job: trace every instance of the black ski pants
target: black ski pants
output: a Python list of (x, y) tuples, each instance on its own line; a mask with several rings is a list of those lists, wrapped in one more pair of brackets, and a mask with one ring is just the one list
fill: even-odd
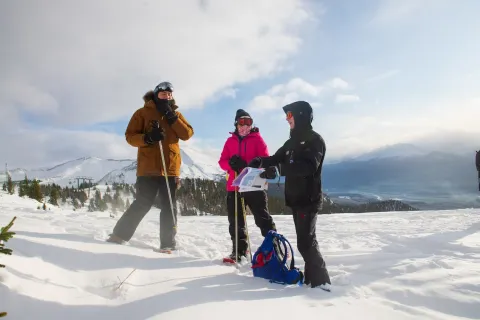
[(316, 237), (316, 224), (318, 213), (318, 207), (308, 207), (304, 209), (292, 209), (293, 216), (297, 237), (297, 247), (305, 262), (305, 283), (309, 284), (313, 287), (326, 283), (331, 284), (325, 261), (324, 260), (319, 249)]
[[(266, 191), (253, 191), (251, 192), (237, 193), (237, 211), (238, 233), (238, 250), (240, 255), (244, 255), (248, 247), (247, 235), (245, 226), (244, 211), (241, 199), (244, 199), (245, 206), (248, 206), (254, 217), (255, 223), (260, 230), (262, 235), (265, 236), (271, 230), (276, 230), (275, 224), (268, 210), (268, 197)], [(230, 190), (227, 194), (227, 204), (229, 227), (229, 231), (233, 245), (233, 251), (235, 251), (235, 192)]]
[[(152, 207), (156, 199), (158, 192), (160, 212), (160, 248), (175, 248), (176, 225), (174, 225), (166, 182), (165, 176), (138, 176), (136, 183), (136, 198), (118, 221), (112, 233), (126, 241), (130, 240), (139, 224)], [(176, 203), (176, 177), (168, 177), (171, 195), (174, 208), (175, 220), (177, 220)]]
[(478, 172), (478, 182), (479, 192), (480, 190), (480, 169)]

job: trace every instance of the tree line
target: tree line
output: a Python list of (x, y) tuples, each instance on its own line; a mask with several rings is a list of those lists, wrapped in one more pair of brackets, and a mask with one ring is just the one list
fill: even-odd
[[(86, 206), (88, 200), (88, 211), (107, 211), (109, 203), (113, 213), (119, 210), (122, 211), (130, 206), (130, 199), (125, 200), (121, 197), (133, 195), (135, 198), (135, 190), (133, 186), (128, 184), (113, 183), (111, 187), (107, 184), (106, 192), (102, 195), (94, 184), (81, 184), (78, 188), (66, 186), (62, 187), (55, 183), (49, 184), (40, 184), (41, 181), (37, 179), (30, 180), (26, 175), (24, 180), (14, 183), (9, 176), (3, 184), (3, 190), (11, 194), (17, 192), (20, 197), (26, 197), (34, 199), (43, 204), (43, 209), (46, 210), (46, 203), (56, 206), (65, 205), (69, 201), (75, 210)], [(93, 197), (90, 197), (90, 192), (94, 192)]]
[[(123, 213), (130, 205), (130, 195), (135, 199), (136, 193), (135, 184), (118, 183), (114, 182), (111, 186), (106, 183), (107, 188), (103, 194), (97, 189), (96, 184), (90, 185), (85, 184), (77, 188), (67, 186), (63, 188), (56, 184), (41, 184), (38, 179), (29, 180), (26, 175), (23, 181), (17, 182), (17, 186), (10, 180), (4, 183), (3, 189), (12, 195), (17, 187), (19, 196), (27, 196), (44, 204), (42, 208), (46, 209), (46, 202), (56, 206), (70, 202), (75, 210), (87, 206), (88, 212), (110, 210), (113, 215), (119, 212)], [(176, 193), (178, 212), (182, 216), (212, 215), (227, 216), (226, 199), (227, 195), (225, 179), (218, 181), (196, 178), (182, 178), (180, 187)], [(362, 212), (395, 211), (411, 211), (416, 209), (402, 202), (393, 200), (375, 202), (357, 205), (343, 205), (333, 202), (328, 196), (324, 194), (324, 204), (319, 214)], [(273, 215), (290, 215), (292, 211), (284, 204), (284, 184), (270, 184), (268, 191), (268, 210)], [(159, 207), (159, 196), (153, 206)], [(251, 214), (250, 209), (246, 207), (247, 214)], [(126, 202), (122, 197), (127, 197)], [(89, 192), (93, 192), (92, 197)]]

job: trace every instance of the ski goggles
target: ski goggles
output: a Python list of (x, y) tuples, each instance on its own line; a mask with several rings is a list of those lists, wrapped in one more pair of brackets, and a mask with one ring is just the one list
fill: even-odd
[(169, 82), (162, 82), (156, 86), (154, 91), (156, 92), (165, 91), (173, 92), (173, 85)]
[(253, 119), (251, 118), (240, 118), (239, 120), (238, 118), (237, 125), (244, 126), (251, 126), (253, 123)]
[(293, 118), (293, 113), (290, 111), (289, 110), (286, 114), (286, 119), (290, 119)]

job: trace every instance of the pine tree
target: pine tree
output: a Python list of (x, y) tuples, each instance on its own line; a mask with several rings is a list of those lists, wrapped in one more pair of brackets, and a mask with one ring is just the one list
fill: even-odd
[(18, 196), (21, 197), (28, 196), (28, 189), (29, 187), (27, 175), (25, 173), (25, 179), (23, 179), (23, 181), (19, 183), (18, 190)]
[[(4, 242), (8, 242), (15, 234), (14, 232), (9, 231), (9, 230), (13, 225), (13, 224), (16, 219), (16, 217), (14, 217), (8, 225), (4, 227), (0, 228), (0, 253), (7, 255), (11, 255), (12, 253), (12, 249), (5, 248)], [(0, 312), (0, 317), (4, 317), (7, 316), (7, 312)], [(5, 268), (5, 265), (0, 264), (0, 268)]]
[(58, 192), (57, 188), (51, 188), (49, 200), (49, 203), (53, 205), (58, 206)]
[(18, 193), (19, 197), (23, 197), (27, 195), (26, 189), (24, 184), (22, 183), (21, 182), (18, 189)]
[(5, 182), (4, 181), (2, 188), (3, 191), (7, 191), (7, 186)]
[(92, 199), (91, 197), (89, 203), (88, 207), (88, 211), (90, 212), (94, 212), (96, 209), (94, 201), (93, 197)]
[[(4, 248), (4, 242), (6, 242), (14, 236), (15, 234), (14, 232), (10, 232), (9, 230), (13, 225), (13, 224), (16, 219), (16, 217), (14, 217), (8, 225), (4, 227), (0, 228), (0, 253), (8, 255), (12, 255), (12, 250), (10, 249)], [(5, 265), (0, 264), (0, 268), (5, 268)]]
[(79, 199), (73, 199), (72, 203), (74, 208), (74, 209), (78, 209), (80, 208), (80, 204), (78, 200)]
[(8, 175), (7, 186), (7, 190), (9, 194), (13, 194), (14, 192), (14, 186), (10, 175)]
[(40, 202), (44, 201), (43, 200), (43, 195), (40, 186), (39, 181), (36, 179), (34, 179), (33, 182), (31, 190), (32, 190), (32, 198)]

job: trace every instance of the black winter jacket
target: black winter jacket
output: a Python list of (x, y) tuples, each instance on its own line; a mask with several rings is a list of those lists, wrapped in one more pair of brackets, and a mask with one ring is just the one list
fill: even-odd
[(318, 133), (311, 129), (309, 129), (296, 136), (289, 139), (277, 151), (274, 155), (262, 159), (261, 167), (266, 168), (272, 166), (280, 166), (281, 175), (285, 177), (285, 202), (288, 207), (295, 208), (315, 207), (320, 210), (323, 202), (321, 177), (323, 162), (325, 157), (326, 149), (325, 141)]
[(477, 171), (479, 171), (480, 173), (480, 151), (477, 151), (476, 154), (476, 165)]

